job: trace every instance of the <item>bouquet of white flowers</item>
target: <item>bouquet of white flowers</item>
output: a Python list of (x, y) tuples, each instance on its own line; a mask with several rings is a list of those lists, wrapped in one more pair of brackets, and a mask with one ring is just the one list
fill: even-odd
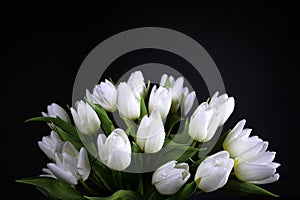
[[(45, 136), (38, 143), (40, 148), (51, 161), (38, 177), (16, 180), (19, 182), (35, 186), (50, 198), (59, 199), (89, 199), (93, 200), (114, 199), (185, 199), (202, 192), (210, 192), (220, 189), (245, 193), (278, 196), (256, 185), (270, 183), (279, 180), (279, 174), (275, 171), (280, 164), (273, 162), (276, 153), (268, 150), (268, 142), (264, 141), (257, 136), (250, 136), (251, 129), (244, 128), (246, 121), (241, 119), (234, 127), (223, 134), (213, 142), (213, 138), (218, 137), (217, 133), (233, 112), (235, 104), (234, 98), (217, 92), (192, 111), (196, 96), (194, 91), (190, 92), (188, 88), (184, 86), (184, 77), (175, 78), (164, 74), (161, 78), (160, 84), (145, 83), (143, 75), (140, 70), (132, 73), (127, 82), (116, 84), (111, 80), (106, 80), (95, 86), (92, 92), (86, 90), (86, 97), (75, 103), (74, 107), (69, 107), (72, 118), (70, 118), (68, 112), (60, 106), (54, 103), (47, 107), (47, 112), (43, 112), (41, 117), (32, 118), (26, 121), (37, 121), (47, 123), (51, 129), (50, 136)], [(113, 115), (118, 116), (123, 124), (113, 121)]]

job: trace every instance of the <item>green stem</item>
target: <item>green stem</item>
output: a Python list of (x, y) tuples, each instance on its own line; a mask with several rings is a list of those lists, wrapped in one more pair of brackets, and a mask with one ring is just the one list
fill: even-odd
[(123, 175), (122, 177), (122, 173), (123, 172), (119, 171), (118, 172), (119, 181), (121, 189), (125, 189), (123, 183), (123, 178), (122, 180)]
[(81, 178), (79, 181), (82, 186), (91, 194), (92, 194), (95, 192), (90, 188), (89, 187)]
[(197, 143), (196, 139), (195, 141), (194, 139), (191, 145), (192, 147), (196, 147), (195, 146)]

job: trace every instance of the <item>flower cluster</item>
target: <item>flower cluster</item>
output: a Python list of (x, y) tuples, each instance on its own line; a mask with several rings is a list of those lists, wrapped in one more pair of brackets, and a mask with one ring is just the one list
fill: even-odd
[[(202, 103), (192, 112), (193, 105), (195, 105), (196, 93), (184, 86), (184, 78), (170, 76), (163, 74), (159, 84), (145, 83), (142, 71), (137, 71), (131, 74), (127, 81), (116, 84), (106, 79), (94, 87), (92, 91), (86, 90), (86, 97), (82, 100), (77, 101), (70, 109), (71, 118), (65, 109), (54, 103), (47, 107), (47, 113), (42, 112), (42, 117), (37, 117), (27, 120), (46, 122), (51, 130), (50, 136), (45, 136), (37, 143), (40, 148), (51, 161), (43, 171), (43, 175), (30, 179), (20, 179), (19, 182), (35, 185), (43, 190), (49, 197), (61, 199), (100, 199), (109, 197), (116, 200), (120, 197), (134, 199), (171, 199), (175, 198), (186, 199), (201, 192), (211, 192), (221, 188), (232, 190), (241, 190), (245, 193), (275, 195), (257, 185), (274, 182), (279, 179), (279, 174), (275, 171), (280, 164), (273, 162), (276, 153), (267, 151), (268, 143), (257, 136), (250, 136), (251, 129), (244, 129), (246, 120), (239, 121), (233, 129), (229, 130), (220, 137), (211, 150), (206, 152), (206, 158), (198, 157), (206, 149), (201, 146), (215, 137), (218, 128), (222, 127), (234, 111), (235, 101), (233, 97), (216, 92), (213, 96)], [(137, 163), (141, 165), (146, 164), (135, 154), (159, 155), (162, 163), (151, 172), (137, 173), (126, 170)], [(127, 126), (118, 128), (112, 117), (112, 112), (117, 112)], [(180, 149), (185, 149), (178, 158), (172, 154)], [(184, 123), (184, 129), (179, 133), (179, 123)], [(154, 164), (157, 160), (149, 159), (147, 165)], [(172, 146), (169, 151), (163, 151), (166, 146)]]

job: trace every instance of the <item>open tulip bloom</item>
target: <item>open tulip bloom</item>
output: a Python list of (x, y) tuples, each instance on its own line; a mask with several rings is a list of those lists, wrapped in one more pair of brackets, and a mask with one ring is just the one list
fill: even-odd
[[(42, 112), (42, 116), (32, 118), (26, 121), (37, 121), (47, 123), (50, 128), (50, 134), (43, 137), (37, 144), (49, 159), (49, 163), (42, 169), (40, 174), (33, 178), (24, 178), (16, 181), (35, 186), (50, 198), (57, 199), (89, 199), (93, 200), (114, 199), (187, 199), (202, 192), (207, 193), (221, 189), (228, 191), (236, 191), (242, 193), (278, 196), (260, 186), (277, 181), (279, 177), (277, 170), (280, 164), (274, 161), (276, 152), (267, 150), (269, 143), (256, 136), (250, 136), (252, 130), (244, 127), (247, 120), (241, 120), (232, 129), (225, 132), (213, 143), (217, 130), (223, 126), (233, 113), (235, 105), (235, 101), (233, 97), (217, 92), (192, 110), (196, 97), (195, 91), (190, 91), (184, 84), (184, 78), (171, 76), (163, 74), (159, 84), (149, 82), (146, 84), (141, 71), (134, 71), (127, 80), (116, 84), (106, 79), (94, 87), (91, 93), (86, 89), (86, 96), (79, 100), (68, 110), (54, 103), (47, 107), (47, 112)], [(119, 127), (113, 117), (112, 112), (119, 115), (125, 127)], [(213, 145), (209, 150), (201, 145), (205, 143)], [(180, 123), (184, 124), (183, 129)]]

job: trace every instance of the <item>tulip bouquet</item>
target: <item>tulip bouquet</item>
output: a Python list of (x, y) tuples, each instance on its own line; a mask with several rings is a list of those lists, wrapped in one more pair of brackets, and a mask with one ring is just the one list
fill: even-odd
[[(234, 98), (225, 94), (219, 95), (217, 91), (213, 96), (202, 103), (191, 113), (196, 97), (195, 93), (184, 86), (184, 77), (175, 78), (164, 74), (161, 78), (160, 84), (145, 83), (143, 75), (140, 71), (133, 72), (127, 81), (116, 84), (111, 80), (106, 80), (95, 86), (92, 92), (86, 90), (86, 97), (76, 102), (73, 107), (69, 107), (70, 113), (60, 106), (54, 103), (47, 107), (47, 112), (42, 112), (42, 116), (29, 119), (28, 121), (37, 121), (47, 123), (51, 130), (50, 135), (42, 138), (37, 144), (50, 161), (39, 176), (17, 180), (19, 182), (35, 186), (47, 196), (54, 199), (89, 199), (93, 200), (112, 199), (185, 199), (203, 192), (208, 193), (219, 189), (249, 194), (257, 194), (273, 196), (278, 196), (257, 185), (274, 182), (279, 179), (279, 174), (275, 172), (279, 164), (273, 161), (276, 153), (268, 150), (268, 142), (264, 141), (257, 136), (250, 136), (251, 129), (245, 127), (246, 120), (241, 120), (231, 129), (225, 132), (213, 143), (213, 138), (233, 112), (235, 104)], [(117, 124), (112, 115), (118, 116), (124, 124)]]

